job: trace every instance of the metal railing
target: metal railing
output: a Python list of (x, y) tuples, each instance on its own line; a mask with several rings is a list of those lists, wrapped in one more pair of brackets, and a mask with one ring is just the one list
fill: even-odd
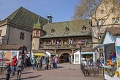
[(88, 66), (83, 63), (81, 63), (80, 66), (82, 73), (83, 71), (84, 76), (99, 76), (103, 77), (104, 75), (104, 69), (95, 65)]

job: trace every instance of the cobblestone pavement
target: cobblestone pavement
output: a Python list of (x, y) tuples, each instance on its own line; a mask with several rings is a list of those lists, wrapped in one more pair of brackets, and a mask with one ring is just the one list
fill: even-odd
[[(80, 69), (80, 65), (66, 64), (68, 63), (64, 64), (58, 64), (58, 69), (45, 70), (45, 68), (44, 70), (45, 64), (43, 67), (40, 71), (34, 70), (33, 71), (31, 67), (27, 68), (22, 72), (22, 76), (21, 80), (89, 80), (87, 79), (92, 80), (103, 80), (103, 78), (99, 76), (95, 77), (84, 77)], [(0, 76), (0, 80), (5, 80), (5, 76)], [(16, 80), (16, 76), (14, 76), (9, 79), (11, 80)]]

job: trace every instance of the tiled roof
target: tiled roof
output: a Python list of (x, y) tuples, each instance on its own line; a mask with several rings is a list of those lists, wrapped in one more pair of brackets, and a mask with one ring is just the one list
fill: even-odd
[(116, 36), (120, 36), (120, 27), (109, 27), (111, 28), (107, 28), (107, 30), (111, 35)]
[(39, 21), (41, 25), (42, 26), (46, 24), (47, 24), (48, 20), (30, 11), (22, 7), (21, 7), (15, 11), (9, 16), (5, 19), (9, 19), (11, 21), (9, 22), (14, 22), (14, 24), (18, 24), (24, 26), (32, 28), (36, 22), (37, 23)]
[(10, 45), (0, 45), (0, 50), (19, 50), (20, 46), (21, 47), (25, 45), (12, 44)]
[[(45, 36), (41, 37), (41, 38), (56, 37), (72, 36), (82, 36), (91, 35), (91, 28), (89, 24), (89, 19), (85, 19), (87, 20), (72, 21), (61, 22), (49, 23), (44, 26), (43, 25), (43, 29), (46, 33)], [(87, 29), (83, 31), (82, 28), (84, 25)], [(51, 30), (54, 30), (52, 33)], [(67, 31), (65, 30), (68, 29)]]

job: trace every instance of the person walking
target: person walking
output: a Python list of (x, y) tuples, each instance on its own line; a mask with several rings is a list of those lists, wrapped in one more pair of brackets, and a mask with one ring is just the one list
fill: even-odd
[(36, 60), (36, 69), (39, 70), (40, 70), (40, 64), (41, 60), (40, 62), (41, 58), (39, 55)]
[(55, 59), (54, 64), (55, 62), (54, 67), (57, 68), (57, 66), (58, 60), (56, 56)]
[(52, 59), (53, 64), (53, 68), (55, 68), (55, 55)]
[(17, 62), (17, 68), (16, 66), (17, 74), (17, 80), (20, 80), (21, 78), (21, 74), (23, 70), (24, 60), (23, 61), (22, 56), (19, 56), (19, 58)]
[(11, 71), (10, 67), (10, 63), (7, 63), (6, 70), (6, 80), (9, 80), (10, 76), (10, 71)]
[(90, 65), (94, 66), (93, 65), (93, 58), (91, 56), (90, 61)]
[(17, 60), (16, 56), (13, 56), (10, 66), (11, 66), (12, 76), (16, 75), (15, 74), (15, 71)]
[(69, 57), (69, 62), (71, 65), (71, 54)]
[(31, 62), (33, 70), (37, 69), (36, 68), (36, 59), (34, 55), (32, 59), (31, 57)]
[(45, 69), (48, 70), (49, 62), (49, 56), (47, 56), (46, 59), (46, 65)]
[(40, 64), (40, 68), (42, 68), (43, 61), (43, 57), (41, 55)]
[(51, 70), (51, 68), (52, 60), (50, 56), (49, 58), (49, 66)]

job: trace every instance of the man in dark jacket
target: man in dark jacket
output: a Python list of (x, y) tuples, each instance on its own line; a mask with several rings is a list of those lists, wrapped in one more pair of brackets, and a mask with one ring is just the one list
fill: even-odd
[(10, 67), (10, 63), (7, 63), (6, 70), (6, 80), (9, 80), (10, 76), (10, 71), (11, 71)]
[(45, 69), (48, 70), (49, 60), (49, 56), (47, 56), (46, 59), (46, 65)]

